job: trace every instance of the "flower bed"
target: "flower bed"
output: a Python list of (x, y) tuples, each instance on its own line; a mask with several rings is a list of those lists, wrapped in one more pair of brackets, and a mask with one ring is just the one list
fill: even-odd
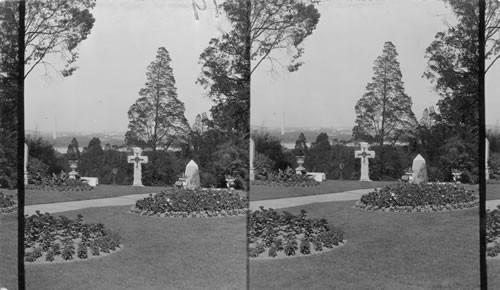
[(136, 202), (135, 206), (132, 206), (130, 212), (142, 215), (166, 217), (195, 217), (193, 218), (209, 217), (232, 216), (246, 214), (248, 206), (248, 199), (240, 195), (238, 191), (232, 191), (224, 189), (202, 189), (198, 190), (178, 189), (173, 188), (155, 194), (151, 194), (147, 197)]
[(384, 187), (382, 189), (371, 192), (362, 196), (355, 206), (366, 210), (390, 212), (420, 212), (445, 211), (471, 208), (478, 205), (478, 199), (474, 196), (472, 191), (468, 191), (462, 186), (454, 184), (433, 183), (421, 184), (395, 183)]
[(38, 211), (33, 215), (25, 218), (24, 246), (25, 256), (25, 262), (35, 263), (52, 262), (59, 262), (77, 260), (83, 260), (112, 253), (122, 248), (119, 235), (104, 228), (104, 224), (87, 224), (83, 223), (83, 217), (79, 215), (73, 220), (63, 216), (55, 217), (48, 213), (42, 214)]
[(306, 213), (303, 209), (299, 215), (294, 215), (286, 211), (279, 213), (271, 209), (267, 210), (261, 207), (261, 209), (251, 213), (248, 222), (248, 230), (249, 256), (254, 259), (269, 258), (280, 258), (315, 254), (326, 251), (345, 244), (344, 233), (341, 229), (329, 226), (326, 219), (306, 219)]
[(288, 168), (285, 170), (280, 170), (276, 173), (271, 173), (266, 177), (262, 179), (251, 182), (255, 185), (259, 185), (279, 187), (305, 187), (316, 186), (321, 184), (315, 180), (312, 176), (297, 174), (292, 168)]
[(487, 246), (486, 253), (488, 257), (495, 257), (499, 256), (500, 252), (500, 206), (497, 206), (497, 208), (493, 210), (487, 210), (486, 215), (486, 238)]
[(31, 179), (29, 184), (26, 187), (26, 189), (38, 190), (43, 191), (90, 191), (94, 188), (88, 184), (84, 181), (77, 179), (70, 179), (67, 173), (62, 172), (58, 175), (54, 174), (49, 177), (44, 176), (39, 178), (35, 180)]
[(0, 214), (3, 213), (9, 213), (16, 210), (17, 206), (17, 203), (12, 195), (7, 195), (2, 192), (0, 192)]

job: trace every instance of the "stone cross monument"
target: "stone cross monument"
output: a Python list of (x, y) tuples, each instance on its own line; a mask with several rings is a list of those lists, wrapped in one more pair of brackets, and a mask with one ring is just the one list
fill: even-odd
[(137, 147), (133, 147), (133, 154), (134, 155), (128, 156), (128, 163), (132, 163), (135, 164), (134, 167), (134, 175), (133, 186), (143, 186), (142, 181), (142, 163), (147, 163), (148, 161), (148, 157), (146, 156), (141, 156), (142, 150), (141, 148)]
[(375, 156), (375, 151), (372, 151), (368, 150), (369, 146), (367, 142), (360, 142), (360, 148), (362, 150), (355, 151), (355, 158), (360, 158), (361, 160), (361, 172), (360, 181), (371, 181), (369, 178), (369, 158), (374, 158)]

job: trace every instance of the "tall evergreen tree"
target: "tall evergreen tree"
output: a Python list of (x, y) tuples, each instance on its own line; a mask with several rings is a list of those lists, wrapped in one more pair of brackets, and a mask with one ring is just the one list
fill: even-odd
[(304, 156), (308, 153), (308, 149), (307, 142), (305, 135), (302, 133), (301, 132), (297, 140), (296, 141), (294, 149), (294, 152), (296, 156)]
[(170, 65), (171, 59), (168, 52), (164, 47), (160, 47), (157, 52), (156, 59), (147, 67), (145, 87), (139, 91), (139, 98), (130, 108), (128, 112), (129, 122), (128, 129), (125, 140), (127, 145), (133, 145), (141, 147), (152, 147), (152, 160), (153, 168), (156, 168), (156, 153), (157, 147), (165, 150), (179, 142), (185, 142), (190, 130), (188, 122), (184, 115), (185, 109), (184, 104), (178, 99), (173, 70)]
[(407, 136), (410, 131), (417, 123), (415, 116), (411, 109), (412, 104), (412, 100), (405, 92), (399, 63), (397, 59), (398, 54), (396, 48), (392, 42), (389, 41), (384, 44), (383, 53), (375, 60), (374, 75), (371, 82), (367, 84), (366, 88), (367, 92), (363, 96), (357, 103), (355, 107), (356, 115), (355, 127), (353, 129), (353, 135), (356, 140), (369, 139), (370, 142), (377, 140), (381, 147), (387, 140), (393, 143)]

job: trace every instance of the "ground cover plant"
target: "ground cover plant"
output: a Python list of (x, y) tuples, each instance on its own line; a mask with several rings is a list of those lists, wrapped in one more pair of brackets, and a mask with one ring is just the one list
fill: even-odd
[(498, 256), (500, 253), (500, 205), (495, 209), (491, 210), (487, 210), (486, 225), (486, 237), (487, 247), (486, 252), (487, 256), (492, 257)]
[(363, 211), (352, 208), (352, 201), (344, 201), (312, 204), (285, 209), (295, 215), (299, 214), (301, 210), (306, 210), (310, 218), (324, 218), (329, 222), (346, 229), (345, 237), (347, 241), (346, 245), (320, 255), (313, 255), (301, 258), (281, 259), (270, 259), (265, 261), (249, 260), (249, 289), (427, 289), (478, 289), (480, 280), (478, 252), (479, 242), (477, 235), (479, 228), (479, 217), (477, 208), (465, 211), (434, 212), (420, 215), (406, 215), (398, 214), (398, 219), (394, 218), (394, 214), (381, 214), (369, 211)]
[(251, 185), (249, 196), (250, 201), (274, 199), (303, 196), (308, 196), (321, 194), (336, 193), (347, 191), (363, 189), (379, 188), (395, 182), (377, 181), (369, 182), (365, 181), (341, 180), (327, 180), (322, 182), (318, 186), (310, 187), (277, 187), (264, 185), (260, 185), (253, 183)]
[(261, 207), (260, 210), (254, 211), (250, 213), (248, 221), (248, 229), (249, 257), (256, 258), (260, 256), (277, 257), (301, 255), (308, 255), (328, 250), (345, 243), (344, 237), (344, 233), (341, 229), (328, 225), (328, 221), (324, 219), (310, 219), (306, 218), (306, 210), (301, 210), (299, 215), (294, 215), (287, 211), (279, 212)]
[(105, 221), (105, 226), (120, 233), (124, 248), (118, 252), (102, 258), (69, 263), (26, 264), (26, 289), (196, 289), (246, 289), (246, 217), (207, 219), (177, 219), (149, 218), (127, 213), (128, 206), (114, 206), (113, 207), (91, 208), (61, 213), (73, 220), (79, 214), (84, 216), (86, 222), (97, 223)]
[(401, 182), (385, 186), (379, 190), (375, 190), (362, 196), (360, 200), (356, 203), (356, 207), (368, 210), (381, 211), (415, 212), (442, 211), (471, 208), (478, 205), (478, 199), (473, 192), (458, 184), (440, 183), (430, 183), (414, 184)]
[(196, 190), (172, 188), (155, 194), (151, 194), (147, 197), (137, 201), (135, 205), (131, 208), (131, 212), (143, 215), (155, 215), (163, 217), (211, 217), (246, 214), (248, 206), (248, 201), (244, 192), (225, 189), (198, 189)]
[(59, 261), (82, 260), (88, 259), (92, 256), (98, 256), (116, 251), (122, 247), (119, 235), (105, 228), (103, 224), (88, 224), (83, 222), (83, 216), (79, 215), (73, 220), (63, 216), (55, 217), (48, 213), (42, 214), (38, 212), (33, 215), (25, 218), (24, 248), (25, 254), (25, 262), (39, 262), (44, 261), (48, 262)]
[(83, 181), (79, 179), (70, 179), (68, 175), (64, 172), (62, 172), (58, 175), (54, 173), (52, 176), (36, 175), (30, 176), (29, 183), (26, 187), (26, 189), (31, 189), (47, 191), (88, 191), (93, 190), (93, 187)]
[(277, 187), (305, 187), (316, 186), (320, 184), (311, 176), (301, 174), (297, 174), (292, 168), (288, 167), (287, 169), (283, 170), (279, 169), (278, 172), (271, 172), (266, 176), (261, 176), (259, 180), (255, 180), (253, 183), (257, 185), (263, 185)]
[(14, 211), (17, 207), (17, 203), (13, 196), (9, 194), (5, 194), (2, 192), (0, 192), (0, 214), (3, 213), (8, 213)]

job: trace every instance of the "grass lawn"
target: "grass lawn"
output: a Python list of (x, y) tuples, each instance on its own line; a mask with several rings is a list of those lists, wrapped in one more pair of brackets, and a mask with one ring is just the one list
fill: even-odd
[(330, 252), (313, 256), (279, 260), (250, 261), (250, 273), (249, 280), (251, 289), (437, 289), (478, 289), (480, 284), (479, 271), (479, 258), (478, 227), (479, 221), (478, 208), (453, 212), (415, 213), (410, 214), (369, 212), (352, 208), (353, 201), (314, 204), (287, 209), (296, 214), (302, 209), (308, 211), (308, 217), (325, 218), (332, 224), (345, 230), (346, 245)]
[(488, 289), (500, 289), (500, 274), (499, 276), (500, 270), (500, 259), (496, 259), (494, 260), (487, 260), (488, 285)]
[(127, 214), (128, 206), (124, 207), (92, 208), (56, 214), (61, 214), (74, 218), (78, 213), (83, 214), (85, 222), (101, 222), (108, 228), (119, 233), (125, 246), (122, 250), (104, 258), (70, 263), (47, 265), (26, 265), (26, 289), (204, 289), (245, 289), (247, 273), (246, 268), (246, 246), (245, 217), (210, 218), (202, 219), (173, 219)]
[(14, 289), (18, 289), (18, 266), (17, 251), (18, 247), (17, 238), (17, 211), (10, 213), (0, 215), (0, 287), (4, 287), (10, 290)]
[(487, 184), (486, 189), (486, 200), (493, 200), (500, 199), (500, 184)]
[(377, 188), (385, 186), (385, 185), (395, 183), (392, 181), (375, 181), (369, 182), (363, 181), (363, 182), (352, 180), (325, 180), (320, 185), (311, 187), (276, 187), (257, 185), (251, 185), (249, 195), (250, 201), (274, 199), (302, 196), (342, 192), (352, 190), (362, 189)]
[(153, 193), (171, 187), (141, 187), (125, 185), (99, 185), (91, 191), (74, 191), (70, 192), (48, 191), (26, 190), (25, 193), (25, 205), (41, 204), (48, 203), (62, 202), (84, 200), (103, 198), (114, 197), (134, 194)]

